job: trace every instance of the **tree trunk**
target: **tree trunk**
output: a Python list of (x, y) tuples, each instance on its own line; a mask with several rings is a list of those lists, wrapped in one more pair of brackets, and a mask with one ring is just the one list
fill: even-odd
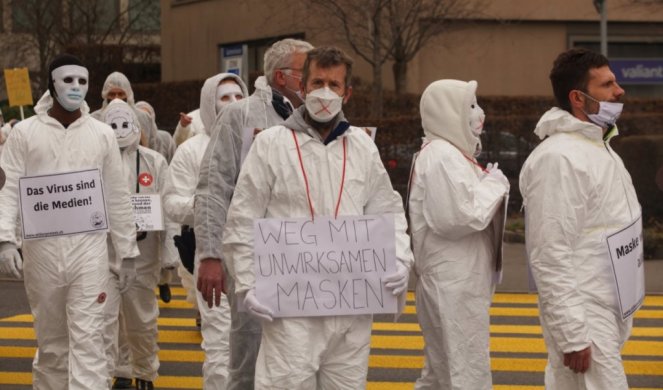
[(382, 76), (382, 72), (381, 67), (378, 63), (373, 66), (373, 79), (371, 91), (371, 105), (370, 114), (371, 118), (378, 119), (382, 117), (383, 113), (383, 95)]
[(397, 60), (393, 65), (393, 70), (395, 89), (397, 95), (401, 95), (407, 92), (407, 62), (402, 60)]

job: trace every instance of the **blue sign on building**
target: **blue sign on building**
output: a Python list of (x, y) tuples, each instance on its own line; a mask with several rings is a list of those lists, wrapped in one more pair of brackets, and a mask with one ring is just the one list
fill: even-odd
[(623, 84), (663, 84), (663, 59), (656, 58), (654, 59), (610, 59), (610, 66), (616, 77), (618, 83)]

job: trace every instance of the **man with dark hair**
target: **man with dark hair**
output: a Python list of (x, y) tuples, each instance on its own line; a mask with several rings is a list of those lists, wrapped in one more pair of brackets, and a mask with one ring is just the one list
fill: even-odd
[[(26, 291), (33, 316), (38, 348), (33, 364), (33, 389), (108, 389), (111, 385), (104, 350), (103, 332), (107, 282), (109, 275), (107, 235), (108, 230), (121, 265), (117, 268), (119, 284), (127, 287), (135, 277), (134, 259), (139, 253), (136, 243), (136, 230), (119, 149), (113, 130), (107, 125), (92, 118), (84, 99), (88, 88), (88, 71), (76, 57), (62, 54), (49, 65), (49, 92), (45, 93), (35, 107), (36, 115), (17, 124), (7, 142), (8, 146), (0, 160), (0, 164), (7, 172), (7, 184), (0, 192), (0, 270), (18, 277), (23, 270)], [(74, 191), (73, 185), (60, 182), (65, 175), (78, 182), (84, 171), (94, 180), (85, 184), (103, 182), (103, 196), (94, 191), (89, 197), (92, 204), (101, 204), (101, 210), (94, 209), (91, 217), (87, 215), (90, 211), (70, 206), (56, 214), (32, 217), (29, 226), (49, 223), (49, 217), (69, 221), (55, 226), (54, 231), (37, 230), (39, 239), (23, 241), (24, 266), (17, 250), (16, 223), (20, 208), (19, 195), (19, 179), (39, 176), (53, 187), (66, 192)], [(57, 228), (69, 228), (73, 233), (63, 232)], [(73, 226), (69, 220), (80, 221)], [(27, 222), (23, 217), (24, 231)]]
[(305, 104), (298, 108), (283, 124), (269, 128), (258, 135), (249, 151), (237, 182), (224, 232), (223, 252), (231, 261), (229, 269), (235, 282), (235, 293), (242, 298), (247, 312), (261, 320), (263, 328), (262, 339), (256, 365), (255, 389), (360, 389), (366, 386), (372, 318), (371, 314), (336, 316), (273, 318), (271, 310), (256, 298), (253, 253), (253, 220), (264, 218), (305, 218), (394, 214), (395, 225), (396, 270), (384, 278), (386, 290), (393, 295), (403, 297), (406, 292), (409, 270), (413, 261), (401, 198), (393, 189), (376, 147), (369, 136), (362, 129), (350, 126), (343, 115), (342, 106), (350, 98), (352, 90), (348, 83), (352, 61), (343, 53), (332, 46), (309, 50), (305, 63), (301, 91)]
[[(617, 289), (607, 239), (628, 226), (639, 224), (641, 209), (629, 175), (618, 155), (610, 147), (609, 140), (618, 133), (616, 123), (623, 105), (618, 102), (625, 92), (617, 83), (605, 57), (584, 49), (572, 49), (559, 55), (554, 64), (550, 77), (559, 108), (554, 107), (543, 115), (533, 132), (544, 140), (532, 153), (524, 164), (520, 177), (520, 188), (526, 213), (526, 243), (531, 268), (539, 293), (540, 319), (548, 352), (548, 362), (545, 373), (546, 389), (628, 389), (620, 353), (631, 331), (632, 319), (620, 309)], [(640, 267), (642, 262), (634, 261), (634, 267)]]

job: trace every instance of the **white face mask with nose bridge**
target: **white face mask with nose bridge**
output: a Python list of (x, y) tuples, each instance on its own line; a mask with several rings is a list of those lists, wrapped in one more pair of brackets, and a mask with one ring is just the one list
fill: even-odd
[(623, 111), (623, 103), (616, 102), (600, 101), (596, 99), (584, 92), (579, 91), (585, 96), (599, 104), (599, 111), (595, 114), (590, 114), (584, 111), (590, 121), (599, 126), (606, 129), (609, 129), (613, 127)]

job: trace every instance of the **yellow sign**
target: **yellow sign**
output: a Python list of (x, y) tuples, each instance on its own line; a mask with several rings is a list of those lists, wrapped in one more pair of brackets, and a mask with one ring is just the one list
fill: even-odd
[(4, 69), (4, 74), (9, 102), (9, 106), (24, 106), (33, 104), (33, 99), (31, 89), (29, 76), (27, 68), (16, 68), (14, 69)]

